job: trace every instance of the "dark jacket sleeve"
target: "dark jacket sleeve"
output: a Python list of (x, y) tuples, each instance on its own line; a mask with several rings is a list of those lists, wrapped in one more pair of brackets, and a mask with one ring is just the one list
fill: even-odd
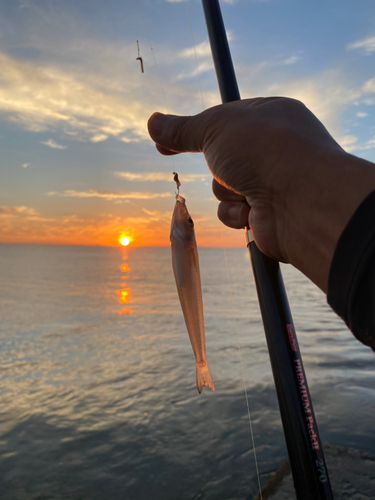
[(342, 318), (358, 340), (375, 350), (375, 190), (361, 203), (340, 237), (332, 261), (329, 276), (327, 299), (328, 303), (337, 314)]

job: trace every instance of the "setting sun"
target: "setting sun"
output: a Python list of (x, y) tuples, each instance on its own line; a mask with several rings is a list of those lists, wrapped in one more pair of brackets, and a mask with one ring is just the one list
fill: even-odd
[(130, 242), (130, 239), (127, 237), (121, 237), (120, 241), (121, 245), (126, 246), (128, 246)]

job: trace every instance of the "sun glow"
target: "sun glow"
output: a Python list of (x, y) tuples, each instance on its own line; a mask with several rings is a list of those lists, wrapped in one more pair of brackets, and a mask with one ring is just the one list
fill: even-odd
[(121, 237), (120, 240), (121, 245), (126, 246), (128, 246), (130, 242), (130, 238), (126, 237)]

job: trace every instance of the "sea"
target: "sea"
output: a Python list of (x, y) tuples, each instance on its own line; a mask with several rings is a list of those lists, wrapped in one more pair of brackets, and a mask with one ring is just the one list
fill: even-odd
[[(287, 455), (269, 358), (247, 249), (199, 249), (205, 320), (207, 358), (215, 385), (215, 393), (206, 388), (198, 395), (195, 383), (195, 363), (177, 295), (171, 264), (170, 248), (110, 248), (101, 247), (2, 245), (0, 251), (0, 499), (5, 500), (251, 500), (259, 490), (254, 455), (255, 447), (261, 484), (285, 461)], [(324, 294), (297, 270), (287, 265), (281, 265), (322, 441), (375, 454), (375, 354), (357, 341), (327, 304)], [(243, 383), (247, 388), (254, 440), (253, 447)]]

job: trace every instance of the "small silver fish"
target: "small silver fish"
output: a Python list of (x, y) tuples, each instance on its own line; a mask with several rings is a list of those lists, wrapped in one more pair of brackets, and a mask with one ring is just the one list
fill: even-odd
[(191, 344), (194, 352), (196, 364), (196, 380), (198, 392), (202, 392), (203, 386), (207, 386), (214, 392), (214, 386), (205, 355), (205, 339), (203, 313), (203, 307), (198, 255), (194, 229), (194, 224), (189, 214), (183, 197), (178, 194), (176, 196), (176, 202), (172, 218), (170, 238), (172, 251), (172, 262), (177, 288), (182, 309)]

